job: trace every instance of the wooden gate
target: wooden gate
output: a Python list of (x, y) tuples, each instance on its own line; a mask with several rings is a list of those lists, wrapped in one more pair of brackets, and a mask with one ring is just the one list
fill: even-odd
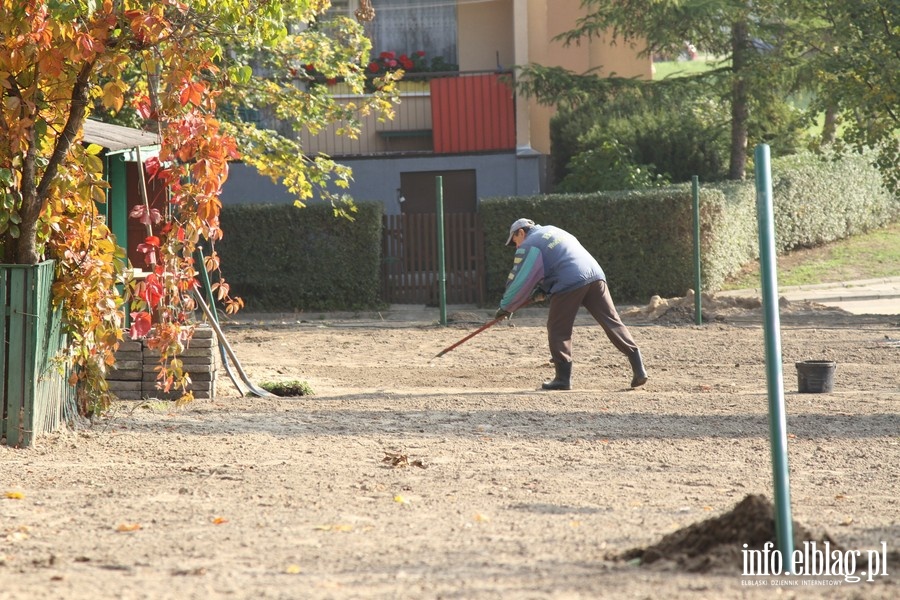
[[(399, 215), (385, 215), (383, 223), (383, 248), (382, 297), (387, 303), (439, 305), (439, 281), (437, 227), (437, 216), (433, 213), (410, 213)], [(444, 216), (446, 295), (448, 304), (483, 304), (485, 291), (484, 239), (480, 219), (476, 213), (449, 213)]]

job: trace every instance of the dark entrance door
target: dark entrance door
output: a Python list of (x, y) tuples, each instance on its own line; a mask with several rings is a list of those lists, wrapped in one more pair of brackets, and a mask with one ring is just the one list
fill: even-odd
[[(135, 218), (129, 217), (134, 206), (143, 204), (142, 195), (140, 189), (140, 176), (137, 162), (126, 162), (127, 211), (129, 215), (127, 221), (127, 255), (133, 266), (146, 271), (152, 270), (152, 266), (146, 264), (145, 255), (137, 250), (138, 245), (144, 242), (147, 235), (147, 229), (145, 225)], [(165, 214), (166, 206), (166, 187), (158, 180), (151, 180), (147, 175), (146, 182), (149, 208), (158, 210), (161, 214)], [(153, 233), (158, 236), (157, 225), (153, 225)]]
[(443, 204), (445, 213), (475, 213), (477, 208), (476, 185), (476, 170), (460, 170), (458, 171), (436, 171), (401, 173), (401, 196), (404, 200), (401, 204), (401, 210), (402, 214), (419, 213), (436, 213), (436, 176), (442, 176)]
[(401, 215), (389, 215), (385, 217), (383, 254), (384, 258), (383, 282), (384, 286), (383, 296), (386, 302), (437, 305), (440, 301), (436, 201), (437, 197), (436, 176), (442, 176), (444, 219), (444, 260), (447, 300), (449, 304), (483, 303), (485, 285), (483, 235), (477, 213), (476, 182), (474, 170), (401, 173)]

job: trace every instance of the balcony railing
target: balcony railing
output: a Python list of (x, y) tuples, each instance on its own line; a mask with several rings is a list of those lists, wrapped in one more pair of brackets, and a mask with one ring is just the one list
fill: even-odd
[[(375, 115), (361, 116), (362, 127), (358, 139), (353, 139), (335, 134), (342, 124), (335, 124), (314, 135), (303, 133), (300, 138), (304, 148), (309, 154), (323, 153), (336, 157), (367, 156), (401, 154), (460, 154), (514, 150), (516, 145), (514, 103), (511, 72), (486, 72), (434, 73), (409, 73), (399, 83), (400, 103), (394, 107), (395, 119), (379, 123)], [(342, 83), (333, 85), (335, 98), (343, 102), (356, 102), (360, 96), (341, 92)]]

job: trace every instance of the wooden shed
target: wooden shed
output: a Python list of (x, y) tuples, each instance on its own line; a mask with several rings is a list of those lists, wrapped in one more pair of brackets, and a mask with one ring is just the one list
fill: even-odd
[[(143, 255), (137, 252), (137, 245), (144, 240), (146, 233), (143, 225), (127, 216), (135, 206), (142, 203), (138, 163), (158, 154), (159, 142), (157, 135), (146, 131), (88, 119), (84, 125), (83, 143), (100, 145), (103, 149), (100, 155), (104, 162), (104, 178), (110, 184), (106, 204), (99, 207), (119, 245), (127, 250), (128, 258), (136, 268), (145, 267)], [(157, 182), (146, 181), (149, 204), (163, 212), (165, 205), (165, 188)]]

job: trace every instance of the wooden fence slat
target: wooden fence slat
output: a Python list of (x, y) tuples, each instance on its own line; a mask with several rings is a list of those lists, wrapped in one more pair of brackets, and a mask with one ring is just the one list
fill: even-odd
[(75, 388), (68, 384), (69, 364), (58, 362), (66, 345), (66, 338), (62, 329), (61, 310), (52, 308), (51, 290), (54, 274), (54, 261), (46, 261), (37, 265), (3, 265), (0, 269), (0, 300), (5, 310), (0, 319), (0, 390), (2, 397), (2, 435), (7, 446), (27, 447), (31, 445), (36, 434), (54, 431), (63, 421), (64, 412), (75, 407)]
[[(437, 215), (433, 213), (386, 215), (383, 221), (383, 300), (390, 303), (433, 304), (439, 302), (439, 278), (437, 240)], [(463, 213), (447, 213), (444, 222), (446, 290), (448, 304), (483, 303), (485, 285), (484, 276), (483, 235), (477, 214)]]
[[(6, 409), (7, 431), (7, 446), (19, 446), (24, 417), (26, 374), (25, 356), (21, 345), (14, 343), (10, 343), (7, 348), (7, 404)], [(22, 269), (11, 269), (9, 273), (9, 324), (8, 333), (10, 342), (23, 340), (25, 335), (25, 326), (24, 319), (26, 312), (26, 307), (24, 303), (24, 296), (26, 292), (26, 272)]]
[(7, 311), (9, 288), (9, 272), (6, 270), (0, 270), (0, 302), (4, 308), (0, 316), (0, 438), (7, 438), (7, 393), (6, 386), (7, 376), (6, 363), (7, 345), (4, 341), (8, 339), (8, 327), (9, 315)]

